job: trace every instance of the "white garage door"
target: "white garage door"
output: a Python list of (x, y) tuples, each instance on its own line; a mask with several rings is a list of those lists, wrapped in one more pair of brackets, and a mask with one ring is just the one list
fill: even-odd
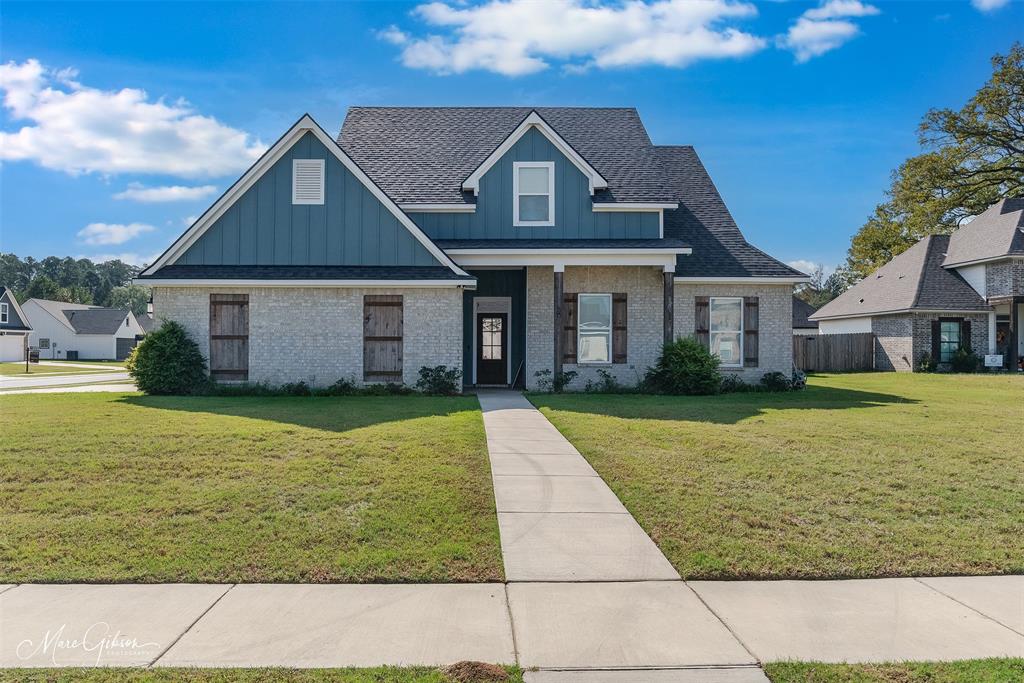
[(24, 338), (22, 335), (2, 335), (0, 338), (0, 361), (17, 361), (25, 359), (23, 353)]

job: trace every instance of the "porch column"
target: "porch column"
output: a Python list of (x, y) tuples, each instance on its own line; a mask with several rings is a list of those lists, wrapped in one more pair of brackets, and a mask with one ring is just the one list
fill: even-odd
[(994, 309), (988, 313), (988, 347), (987, 354), (997, 354), (996, 342), (997, 328), (997, 315)]
[(556, 264), (553, 268), (553, 346), (554, 353), (553, 364), (553, 374), (556, 375), (562, 372), (562, 360), (563, 356), (562, 341), (564, 323), (562, 319), (564, 292), (564, 265)]
[(1009, 368), (1011, 372), (1016, 372), (1019, 356), (1020, 322), (1019, 308), (1021, 303), (1024, 303), (1024, 297), (1011, 297), (1011, 303), (1009, 333)]
[(674, 269), (670, 270), (666, 265), (663, 275), (663, 338), (664, 344), (670, 344), (674, 339)]

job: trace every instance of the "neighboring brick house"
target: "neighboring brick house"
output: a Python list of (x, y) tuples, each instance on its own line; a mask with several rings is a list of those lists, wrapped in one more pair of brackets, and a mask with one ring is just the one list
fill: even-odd
[(1019, 331), (1024, 312), (1024, 198), (1002, 200), (950, 235), (929, 235), (813, 314), (822, 334), (873, 332), (875, 336), (875, 367), (881, 370), (912, 371), (917, 369), (926, 356), (943, 365), (962, 347), (979, 354), (1002, 356), (1004, 368), (1019, 368), (1024, 352), (1024, 336)]
[(155, 316), (180, 321), (197, 340), (215, 379), (326, 384), (339, 380), (413, 382), (422, 366), (445, 365), (462, 369), (466, 386), (537, 387), (537, 372), (575, 370), (577, 389), (606, 370), (623, 383), (634, 384), (655, 361), (665, 340), (693, 335), (721, 357), (724, 369), (754, 381), (766, 372), (792, 370), (792, 291), (807, 277), (747, 244), (692, 147), (653, 146), (635, 109), (559, 108), (431, 108), (351, 107), (337, 142), (305, 115), (137, 280), (152, 287)]

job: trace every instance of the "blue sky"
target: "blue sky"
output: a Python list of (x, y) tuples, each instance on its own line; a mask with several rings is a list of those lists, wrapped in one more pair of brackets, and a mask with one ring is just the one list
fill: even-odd
[(842, 262), (850, 237), (882, 198), (892, 169), (917, 150), (916, 125), (930, 106), (961, 106), (991, 73), (989, 58), (1024, 37), (1024, 2), (873, 2), (835, 0), (825, 3), (649, 0), (639, 3), (565, 0), (563, 4), (511, 1), (474, 3), (205, 3), (59, 4), (4, 2), (0, 19), (0, 161), (0, 249), (26, 256), (70, 255), (98, 258), (116, 254), (140, 263), (160, 252), (302, 113), (307, 111), (335, 134), (349, 105), (560, 105), (637, 107), (655, 144), (694, 144), (749, 240), (780, 259), (833, 265)]

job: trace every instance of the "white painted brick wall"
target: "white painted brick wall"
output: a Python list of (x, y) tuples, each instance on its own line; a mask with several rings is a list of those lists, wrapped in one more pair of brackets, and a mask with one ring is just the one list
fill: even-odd
[(154, 312), (157, 317), (175, 320), (184, 325), (207, 359), (209, 351), (209, 294), (214, 293), (245, 293), (249, 295), (250, 335), (249, 380), (274, 385), (301, 380), (316, 386), (328, 385), (341, 378), (349, 378), (361, 383), (363, 371), (362, 314), (364, 294), (402, 294), (404, 310), (403, 382), (415, 384), (420, 367), (440, 365), (462, 368), (462, 290), (457, 288), (385, 288), (363, 289), (335, 288), (188, 288), (156, 287), (153, 292)]
[(765, 373), (778, 371), (788, 374), (793, 370), (792, 347), (793, 343), (792, 320), (792, 302), (793, 286), (789, 284), (757, 284), (745, 285), (722, 283), (675, 283), (674, 330), (677, 337), (695, 336), (695, 298), (699, 296), (717, 297), (735, 297), (758, 296), (758, 321), (759, 363), (757, 367), (734, 369), (724, 367), (721, 371), (739, 375), (745, 382), (757, 382)]

